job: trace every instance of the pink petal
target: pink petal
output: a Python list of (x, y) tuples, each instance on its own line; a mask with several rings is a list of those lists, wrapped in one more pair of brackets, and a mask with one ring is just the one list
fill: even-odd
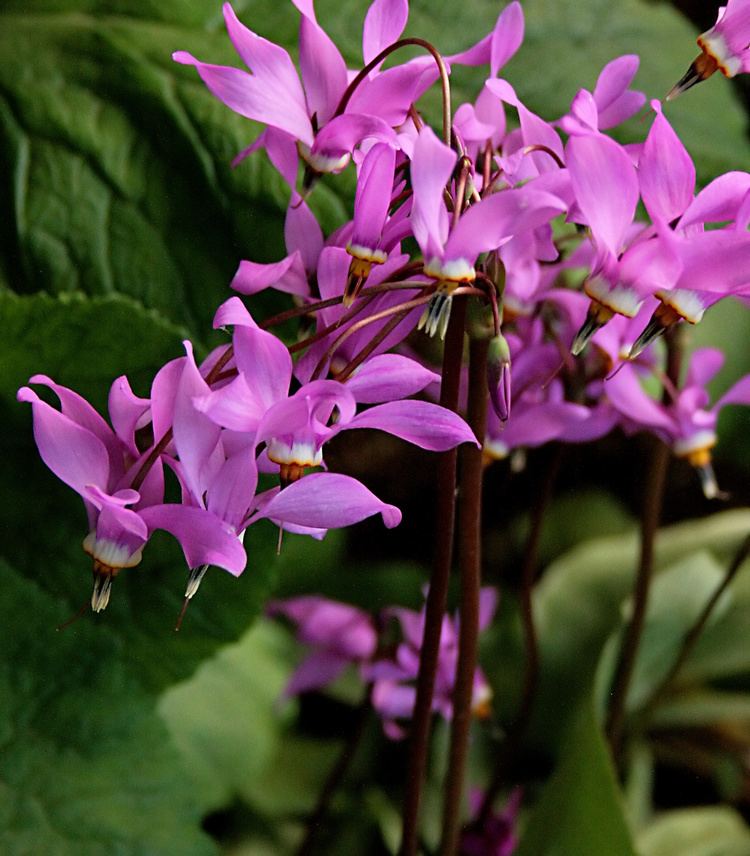
[(241, 293), (249, 295), (255, 294), (271, 286), (280, 291), (301, 296), (308, 296), (310, 291), (307, 277), (301, 255), (298, 250), (279, 262), (266, 264), (242, 260), (230, 284), (231, 288)]
[(725, 361), (725, 356), (721, 350), (714, 348), (699, 348), (692, 352), (685, 382), (685, 387), (695, 386), (704, 387), (710, 382), (721, 369)]
[(674, 431), (675, 424), (662, 405), (658, 403), (645, 392), (634, 370), (630, 366), (626, 366), (608, 380), (605, 386), (605, 394), (610, 401), (622, 415), (644, 427), (659, 428), (667, 432)]
[(395, 161), (395, 150), (387, 144), (379, 143), (372, 147), (365, 157), (359, 173), (354, 205), (354, 228), (351, 242), (371, 249), (379, 247), (391, 199)]
[(332, 116), (347, 85), (347, 70), (346, 65), (338, 49), (322, 28), (312, 19), (303, 14), (300, 21), (299, 47), (300, 67), (306, 96), (309, 115), (317, 117), (319, 127), (326, 123)]
[(284, 697), (289, 698), (303, 693), (321, 689), (335, 681), (351, 661), (347, 658), (337, 653), (326, 650), (311, 652), (295, 670), (283, 692)]
[(465, 442), (479, 445), (472, 431), (460, 416), (453, 412), (430, 402), (409, 400), (405, 401), (388, 402), (371, 408), (353, 418), (346, 427), (351, 428), (371, 428), (385, 431), (422, 448), (434, 451), (444, 451)]
[(390, 126), (380, 117), (348, 112), (333, 119), (326, 124), (317, 135), (312, 150), (312, 154), (321, 154), (325, 156), (339, 156), (352, 151), (356, 145), (366, 138), (371, 138), (396, 145), (396, 135)]
[(207, 509), (215, 515), (230, 524), (234, 531), (239, 531), (242, 522), (248, 515), (257, 488), (258, 474), (253, 449), (246, 448), (228, 457), (209, 485)]
[(364, 63), (368, 64), (384, 49), (399, 39), (406, 25), (409, 11), (408, 0), (373, 0), (366, 14), (363, 29), (363, 55)]
[(150, 532), (161, 529), (170, 533), (179, 541), (189, 568), (193, 569), (205, 564), (218, 566), (237, 576), (244, 570), (247, 560), (243, 546), (231, 526), (209, 512), (202, 509), (175, 504), (164, 504), (143, 509), (140, 513)]
[(490, 65), (490, 77), (495, 77), (498, 73), (515, 54), (521, 45), (524, 35), (524, 19), (523, 10), (520, 3), (515, 0), (504, 8), (498, 18), (492, 34)]
[(628, 155), (619, 144), (606, 136), (593, 134), (571, 137), (566, 148), (567, 164), (577, 201), (597, 242), (605, 247), (616, 257), (621, 251), (626, 232), (632, 222), (638, 200), (638, 182), (635, 169)]
[(171, 429), (173, 421), (175, 401), (186, 358), (180, 357), (165, 364), (155, 376), (151, 389), (151, 409), (152, 423), (155, 441), (158, 442)]
[(750, 405), (750, 375), (746, 375), (736, 383), (717, 401), (712, 410), (717, 413), (725, 406), (732, 404), (737, 404)]
[(377, 513), (381, 514), (385, 527), (392, 528), (401, 522), (401, 513), (397, 507), (382, 502), (357, 480), (345, 475), (313, 472), (276, 494), (264, 508), (251, 519), (269, 518), (311, 527), (327, 529), (349, 526)]
[(240, 298), (236, 297), (231, 297), (219, 306), (215, 314), (213, 321), (213, 328), (218, 329), (236, 325), (257, 328), (258, 326)]
[(715, 223), (734, 220), (739, 207), (750, 189), (750, 173), (735, 171), (720, 175), (699, 192), (681, 218), (679, 225), (679, 229), (687, 229), (690, 225), (709, 223)]
[(109, 478), (109, 456), (103, 442), (95, 435), (40, 399), (34, 391), (27, 387), (21, 387), (17, 394), (17, 400), (32, 404), (34, 436), (41, 458), (58, 478), (82, 496), (86, 485), (97, 485), (107, 490)]
[(614, 127), (625, 121), (639, 111), (647, 99), (641, 91), (627, 90), (639, 66), (639, 58), (635, 55), (624, 55), (608, 63), (600, 73), (593, 95), (599, 113), (598, 126), (602, 130)]
[(346, 114), (358, 114), (377, 116), (391, 127), (396, 127), (405, 121), (410, 106), (417, 101), (433, 81), (425, 72), (423, 64), (413, 61), (377, 73), (361, 83), (350, 98), (346, 108)]
[(642, 198), (649, 215), (654, 219), (659, 218), (669, 223), (682, 215), (692, 201), (695, 187), (696, 173), (692, 159), (667, 120), (663, 115), (658, 101), (652, 101), (656, 116), (645, 142), (638, 165), (638, 173)]
[(187, 52), (179, 51), (172, 55), (176, 62), (195, 66), (201, 78), (213, 95), (238, 114), (284, 131), (308, 145), (312, 145), (313, 139), (312, 127), (303, 103), (299, 103), (279, 86), (269, 86), (266, 79), (259, 79), (239, 69), (200, 62)]
[[(322, 230), (317, 220), (307, 204), (304, 200), (299, 199), (288, 206), (286, 214), (284, 232), (286, 246), (290, 254), (299, 253), (302, 263), (304, 273), (316, 271), (319, 257), (324, 245), (324, 238)], [(296, 291), (292, 293), (309, 295), (309, 286), (305, 275), (305, 285), (306, 291)]]
[(137, 455), (137, 450), (135, 444), (135, 432), (139, 425), (139, 420), (149, 411), (151, 403), (149, 399), (140, 398), (133, 393), (127, 377), (123, 375), (115, 380), (110, 389), (108, 400), (108, 409), (114, 430), (119, 439), (127, 446), (131, 453)]
[(239, 371), (244, 375), (249, 388), (261, 407), (267, 408), (287, 396), (292, 373), (292, 358), (286, 346), (273, 334), (256, 328), (236, 327), (233, 338), (235, 357)]
[(427, 369), (416, 361), (404, 356), (393, 354), (383, 354), (369, 359), (354, 373), (346, 383), (347, 388), (359, 403), (376, 403), (401, 399), (419, 392), (431, 383), (439, 382), (440, 376), (436, 373)]
[(453, 172), (457, 158), (456, 153), (438, 139), (429, 126), (425, 126), (420, 132), (415, 145), (410, 170), (414, 198), (411, 219), (414, 236), (427, 259), (440, 254), (448, 235), (448, 215), (443, 198), (443, 192)]

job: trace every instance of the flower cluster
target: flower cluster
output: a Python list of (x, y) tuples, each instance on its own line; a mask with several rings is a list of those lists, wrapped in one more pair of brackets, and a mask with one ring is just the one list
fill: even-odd
[[(215, 326), (229, 332), (232, 340), (197, 362), (190, 345), (155, 375), (148, 399), (135, 396), (125, 377), (115, 380), (109, 396), (110, 426), (81, 396), (40, 374), (28, 382), (57, 396), (59, 410), (25, 385), (17, 396), (32, 405), (36, 443), (47, 466), (83, 498), (89, 522), (83, 548), (94, 558), (94, 610), (106, 607), (113, 577), (138, 563), (152, 532), (163, 528), (182, 545), (190, 575), (186, 596), (191, 599), (209, 564), (239, 575), (247, 564), (242, 538), (248, 526), (265, 518), (284, 530), (314, 537), (379, 513), (387, 527), (398, 525), (401, 513), (351, 476), (326, 471), (325, 446), (340, 431), (374, 427), (432, 452), (481, 441), (490, 460), (555, 440), (581, 444), (615, 429), (652, 431), (699, 468), (707, 496), (719, 495), (710, 461), (718, 412), (725, 404), (750, 404), (746, 378), (709, 409), (705, 385), (721, 363), (717, 351), (696, 352), (686, 380), (669, 379), (660, 401), (647, 395), (648, 379), (665, 377), (652, 344), (665, 331), (699, 322), (707, 308), (730, 295), (746, 299), (750, 290), (750, 173), (730, 172), (696, 192), (695, 165), (657, 102), (630, 88), (639, 59), (624, 55), (605, 65), (592, 90), (580, 89), (564, 116), (545, 120), (528, 108), (500, 72), (523, 43), (524, 17), (517, 1), (504, 8), (490, 34), (461, 53), (444, 58), (426, 41), (401, 38), (408, 16), (408, 0), (374, 0), (363, 21), (363, 70), (352, 72), (316, 18), (312, 0), (294, 0), (300, 14), (299, 73), (287, 51), (250, 30), (226, 3), (223, 11), (230, 39), (249, 71), (206, 63), (180, 50), (173, 59), (194, 67), (212, 94), (237, 113), (266, 126), (236, 161), (262, 149), (291, 189), (285, 227), (286, 257), (270, 265), (242, 260), (230, 286), (245, 297), (271, 287), (292, 297), (295, 307), (260, 324), (236, 295), (217, 308)], [(456, 298), (472, 303), (468, 335), (489, 340), (488, 391), (492, 406), (485, 437), (475, 437), (460, 415), (431, 401), (440, 378), (423, 354), (418, 331), (445, 338)], [(352, 219), (325, 236), (312, 210), (317, 179), (347, 169), (358, 174)], [(743, 69), (747, 3), (731, 0), (701, 44), (727, 74)], [(449, 73), (457, 65), (487, 66), (489, 74), (476, 100), (450, 111)], [(444, 94), (443, 134), (440, 139), (418, 111), (420, 95), (438, 82)], [(607, 133), (643, 108), (651, 114), (644, 142), (625, 147)], [(314, 331), (289, 346), (270, 330), (275, 322), (296, 317), (314, 321)], [(404, 45), (424, 47), (427, 55), (383, 69), (384, 60)], [(180, 501), (169, 501), (169, 479), (179, 487)], [(372, 663), (372, 681), (385, 680)]]
[[(381, 718), (386, 735), (395, 740), (405, 736), (403, 724), (411, 719), (416, 697), (415, 681), (417, 677), (425, 620), (424, 608), (420, 613), (396, 606), (386, 608), (375, 617), (355, 607), (316, 596), (303, 596), (269, 604), (269, 615), (284, 617), (295, 624), (298, 639), (313, 649), (297, 668), (283, 692), (287, 697), (326, 687), (338, 678), (348, 665), (357, 666), (362, 683), (369, 687), (372, 707)], [(449, 721), (452, 717), (452, 704), (458, 648), (458, 619), (445, 614), (442, 625), (435, 690), (432, 703), (433, 710)], [(475, 671), (471, 709), (480, 719), (489, 716), (492, 691), (480, 668)], [(479, 630), (488, 627), (497, 607), (498, 591), (486, 587), (480, 594)], [(391, 626), (394, 622), (398, 627), (398, 636), (394, 640)]]

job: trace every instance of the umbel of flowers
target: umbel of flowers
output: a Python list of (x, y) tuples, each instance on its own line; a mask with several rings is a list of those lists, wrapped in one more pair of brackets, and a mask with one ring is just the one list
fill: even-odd
[[(293, 678), (288, 693), (326, 685), (348, 663), (356, 663), (390, 737), (403, 737), (410, 719), (418, 732), (433, 710), (456, 721), (455, 758), (460, 760), (467, 733), (461, 711), (483, 709), (490, 692), (476, 664), (476, 632), (493, 614), (479, 590), (477, 559), (482, 466), (497, 458), (521, 463), (524, 450), (550, 442), (589, 443), (617, 429), (650, 432), (697, 469), (707, 497), (721, 495), (710, 462), (722, 407), (750, 403), (750, 378), (743, 378), (711, 406), (706, 386), (723, 362), (720, 350), (697, 350), (682, 373), (677, 359), (665, 360), (660, 338), (666, 332), (673, 358), (680, 329), (700, 322), (706, 310), (722, 299), (750, 297), (750, 174), (732, 171), (698, 190), (694, 164), (659, 103), (630, 87), (640, 62), (633, 54), (615, 58), (603, 68), (592, 90), (580, 89), (564, 116), (542, 118), (526, 106), (501, 71), (523, 43), (524, 15), (518, 1), (504, 7), (489, 35), (460, 53), (448, 57), (420, 38), (402, 38), (408, 15), (408, 0), (374, 0), (364, 19), (361, 69), (352, 70), (317, 20), (312, 0), (293, 0), (300, 14), (298, 69), (285, 49), (253, 32), (225, 5), (226, 30), (245, 68), (215, 65), (178, 50), (175, 61), (192, 66), (216, 99), (265, 128), (236, 159), (267, 156), (290, 188), (285, 227), (286, 257), (269, 265), (242, 259), (230, 287), (247, 298), (269, 287), (289, 295), (290, 309), (270, 319), (253, 316), (253, 301), (232, 296), (216, 310), (215, 327), (226, 331), (227, 342), (198, 361), (190, 344), (155, 374), (148, 397), (137, 396), (124, 376), (111, 384), (108, 422), (76, 393), (39, 374), (17, 396), (32, 407), (35, 439), (42, 459), (84, 502), (88, 523), (83, 546), (94, 562), (93, 610), (104, 610), (116, 575), (138, 564), (154, 530), (166, 530), (180, 542), (188, 571), (187, 603), (211, 565), (237, 575), (245, 570), (244, 532), (262, 518), (289, 532), (315, 538), (378, 513), (386, 527), (398, 526), (402, 512), (352, 477), (326, 468), (326, 443), (343, 430), (378, 429), (441, 455), (438, 503), (438, 558), (423, 615), (393, 607), (384, 618), (399, 622), (403, 636), (393, 657), (383, 656), (372, 616), (314, 598), (275, 605), (274, 610), (291, 618), (315, 651)], [(714, 27), (698, 39), (703, 54), (671, 94), (672, 98), (717, 69), (730, 76), (746, 69), (750, 2), (730, 0)], [(357, 173), (352, 219), (325, 235), (309, 206), (319, 176), (346, 171)], [(444, 577), (450, 566), (457, 447), (464, 449), (456, 537), (462, 576), (461, 618), (456, 625), (446, 614)], [(460, 65), (484, 67), (488, 77), (473, 103), (451, 104), (449, 71)], [(609, 132), (639, 112), (648, 119), (644, 141), (624, 147)], [(434, 131), (418, 108), (421, 96), (434, 85), (443, 91), (442, 126)], [(315, 327), (290, 346), (272, 330), (296, 317)], [(416, 800), (405, 814), (405, 852), (412, 852), (421, 771), (415, 749)], [(442, 368), (421, 359), (420, 336), (445, 339)], [(425, 55), (399, 63), (403, 46), (421, 47)], [(443, 839), (455, 846), (459, 828), (449, 818)], [(179, 486), (180, 502), (164, 501), (169, 480)], [(470, 341), (468, 371), (461, 368), (465, 336)], [(259, 489), (260, 474), (275, 486)]]

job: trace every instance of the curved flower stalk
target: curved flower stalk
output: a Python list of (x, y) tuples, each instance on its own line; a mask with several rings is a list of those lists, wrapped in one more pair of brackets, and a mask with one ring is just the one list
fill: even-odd
[(688, 70), (667, 95), (667, 100), (672, 100), (695, 85), (707, 79), (718, 70), (727, 78), (750, 71), (750, 2), (746, 0), (727, 0), (726, 5), (719, 8), (718, 18), (714, 26), (696, 38), (702, 52), (691, 65)]
[(712, 450), (718, 440), (716, 429), (719, 414), (724, 407), (733, 404), (750, 405), (750, 376), (743, 377), (711, 406), (706, 386), (720, 370), (725, 356), (714, 348), (697, 349), (691, 356), (684, 385), (679, 391), (675, 391), (671, 402), (664, 404), (656, 401), (647, 394), (633, 368), (627, 365), (606, 384), (606, 395), (621, 415), (621, 423), (632, 432), (645, 429), (654, 433), (670, 445), (676, 457), (686, 460), (697, 470), (705, 496), (711, 500), (722, 496), (712, 469)]

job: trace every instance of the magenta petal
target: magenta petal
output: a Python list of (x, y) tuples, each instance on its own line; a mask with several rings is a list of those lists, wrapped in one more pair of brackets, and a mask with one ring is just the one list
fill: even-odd
[(409, 11), (408, 0), (373, 0), (366, 14), (363, 29), (363, 58), (365, 64), (369, 64), (382, 50), (398, 40), (406, 25)]
[(184, 477), (193, 496), (200, 501), (212, 477), (215, 461), (212, 456), (219, 440), (220, 432), (219, 426), (203, 413), (196, 409), (194, 400), (208, 394), (209, 387), (201, 376), (193, 359), (192, 348), (189, 342), (185, 342), (187, 356), (175, 401), (175, 408), (173, 428), (175, 445), (183, 470)]
[(389, 681), (377, 681), (373, 687), (372, 696), (372, 705), (380, 715), (389, 719), (402, 718), (407, 719), (411, 717), (416, 699), (416, 687)]
[(653, 101), (652, 105), (657, 113), (644, 145), (638, 165), (641, 194), (646, 208), (652, 219), (661, 219), (668, 223), (682, 215), (692, 201), (695, 187), (696, 173), (692, 159), (667, 120), (663, 115), (658, 101)]
[[(89, 485), (84, 490), (84, 498), (88, 499), (101, 513), (106, 510), (107, 514), (100, 514), (97, 530), (98, 537), (107, 537), (106, 528), (110, 527), (120, 533), (125, 533), (145, 541), (148, 536), (148, 528), (138, 513), (125, 507), (139, 500), (139, 492), (131, 490), (122, 490), (111, 496), (94, 485)], [(111, 540), (115, 541), (117, 536), (112, 536)]]
[(750, 405), (750, 375), (746, 375), (736, 383), (717, 401), (712, 410), (717, 413), (725, 406), (732, 404), (737, 404)]
[(309, 296), (309, 285), (300, 252), (296, 251), (279, 262), (267, 264), (256, 263), (246, 260), (242, 260), (230, 284), (231, 288), (243, 294), (252, 295), (272, 286), (277, 290), (301, 296)]
[(632, 222), (639, 196), (636, 172), (631, 160), (622, 147), (613, 140), (600, 134), (571, 137), (566, 148), (567, 164), (576, 198), (596, 241), (616, 256), (620, 253), (627, 229)]
[(151, 407), (152, 425), (156, 443), (160, 440), (172, 426), (174, 415), (174, 405), (186, 358), (180, 357), (165, 364), (155, 376), (151, 389)]
[(605, 66), (599, 76), (593, 94), (599, 114), (598, 125), (600, 129), (607, 129), (620, 124), (639, 111), (647, 99), (642, 92), (627, 89), (639, 67), (639, 58), (635, 55), (624, 55), (612, 61)]
[(674, 430), (675, 424), (666, 411), (664, 407), (649, 396), (642, 387), (635, 371), (629, 366), (625, 366), (616, 374), (608, 380), (605, 386), (605, 394), (610, 401), (624, 417), (646, 427), (659, 428), (669, 432)]
[(347, 70), (346, 65), (338, 49), (322, 28), (312, 19), (303, 14), (300, 21), (299, 50), (301, 72), (307, 101), (308, 113), (317, 117), (319, 127), (325, 124), (332, 116), (347, 85)]
[(97, 485), (106, 491), (109, 479), (109, 460), (107, 449), (98, 437), (40, 399), (34, 391), (27, 387), (22, 387), (17, 394), (17, 400), (32, 404), (34, 437), (42, 460), (58, 478), (82, 496), (86, 485)]
[(377, 648), (377, 635), (370, 615), (362, 610), (345, 603), (329, 600), (321, 596), (307, 595), (270, 603), (268, 611), (271, 615), (283, 615), (298, 624), (297, 636), (305, 644), (325, 646), (349, 657), (359, 659), (371, 657)]
[(229, 523), (233, 530), (238, 531), (242, 522), (247, 516), (253, 501), (258, 480), (258, 473), (252, 448), (246, 448), (228, 457), (209, 485), (207, 509), (219, 518)]
[(151, 532), (161, 529), (170, 533), (179, 541), (189, 568), (193, 569), (205, 564), (221, 567), (236, 576), (244, 570), (247, 560), (244, 549), (239, 539), (230, 525), (209, 512), (202, 509), (175, 504), (164, 504), (143, 509), (140, 514)]
[(691, 354), (689, 366), (685, 381), (684, 387), (696, 386), (704, 387), (718, 374), (725, 362), (725, 356), (721, 350), (714, 348), (698, 348)]
[(286, 397), (292, 375), (292, 358), (286, 346), (274, 334), (256, 328), (236, 327), (233, 338), (235, 357), (238, 368), (244, 376), (248, 386), (259, 403), (267, 408), (279, 400)]
[(352, 243), (369, 249), (375, 249), (379, 247), (391, 199), (395, 161), (395, 150), (387, 144), (379, 143), (372, 147), (365, 157), (359, 172), (354, 207), (354, 227), (352, 235)]
[(258, 326), (240, 298), (236, 297), (231, 297), (219, 306), (215, 314), (213, 321), (213, 328), (218, 329), (233, 326), (245, 326), (253, 328), (257, 328)]
[(679, 229), (685, 229), (694, 224), (714, 223), (734, 220), (741, 204), (750, 189), (750, 174), (739, 171), (733, 171), (717, 177), (698, 193), (680, 220)]
[(264, 148), (270, 161), (294, 192), (295, 188), (299, 157), (297, 149), (296, 139), (293, 135), (273, 127), (267, 127), (252, 144), (241, 151), (230, 163), (233, 168), (237, 166), (247, 157), (259, 149)]
[(347, 428), (371, 428), (385, 431), (420, 447), (433, 451), (444, 451), (465, 442), (479, 445), (472, 431), (462, 418), (453, 412), (430, 402), (408, 400), (387, 403), (375, 406), (356, 416), (349, 422)]
[[(298, 252), (301, 257), (304, 273), (315, 271), (324, 243), (324, 238), (322, 230), (317, 220), (304, 200), (299, 198), (288, 207), (285, 220), (284, 233), (287, 249), (292, 254)], [(292, 292), (305, 295), (309, 294), (309, 287), (305, 278), (305, 290)]]
[(173, 59), (179, 63), (193, 65), (212, 94), (235, 112), (243, 116), (285, 131), (308, 145), (312, 144), (313, 138), (312, 126), (303, 105), (295, 104), (293, 99), (286, 97), (287, 93), (278, 87), (269, 87), (266, 80), (261, 80), (239, 69), (231, 67), (214, 65), (201, 62), (188, 53), (180, 51), (173, 54)]
[(325, 650), (323, 651), (315, 651), (308, 655), (295, 670), (283, 692), (284, 697), (289, 698), (303, 693), (321, 689), (335, 681), (351, 661), (346, 657), (334, 652)]
[(249, 387), (244, 375), (240, 375), (226, 385), (195, 399), (193, 403), (196, 408), (218, 425), (233, 431), (254, 435), (263, 416), (268, 408), (264, 401), (260, 400), (253, 390)]
[(440, 382), (440, 375), (427, 369), (418, 362), (407, 357), (394, 354), (383, 354), (369, 359), (352, 375), (346, 383), (347, 388), (359, 403), (377, 403), (401, 399), (419, 392), (431, 383)]
[(114, 430), (119, 439), (127, 446), (131, 453), (137, 455), (134, 436), (140, 420), (150, 409), (150, 400), (138, 397), (133, 393), (127, 377), (123, 375), (115, 380), (110, 389), (108, 400), (108, 409)]
[(478, 625), (480, 630), (485, 630), (490, 624), (499, 604), (499, 592), (496, 588), (490, 587), (484, 587), (480, 590), (479, 607), (479, 620)]
[(462, 216), (446, 243), (444, 255), (445, 259), (465, 258), (472, 265), (479, 253), (497, 248), (504, 239), (546, 223), (565, 209), (564, 203), (548, 193), (527, 188), (521, 188), (492, 194), (469, 208)]
[(347, 112), (343, 115), (338, 116), (327, 123), (316, 136), (312, 150), (312, 154), (321, 154), (325, 156), (339, 156), (352, 151), (356, 145), (366, 138), (371, 138), (396, 145), (396, 135), (390, 126), (381, 118), (374, 116)]
[(414, 236), (428, 261), (433, 256), (440, 255), (448, 235), (448, 215), (443, 198), (444, 189), (453, 172), (457, 157), (455, 152), (439, 140), (429, 126), (425, 126), (420, 132), (414, 147), (414, 152), (410, 168), (411, 181), (414, 194), (414, 198), (411, 219)]
[(312, 473), (277, 493), (253, 519), (261, 517), (317, 528), (329, 529), (349, 526), (380, 512), (386, 528), (392, 528), (401, 522), (401, 513), (398, 508), (381, 501), (357, 480), (345, 475), (324, 473)]
[(405, 121), (410, 106), (415, 103), (432, 82), (421, 63), (413, 61), (380, 72), (363, 81), (354, 92), (347, 105), (346, 113), (377, 116), (391, 127), (396, 127)]
[(520, 3), (516, 0), (505, 7), (498, 18), (492, 34), (490, 65), (490, 77), (495, 77), (500, 69), (509, 61), (519, 48), (523, 40), (524, 34), (524, 19), (523, 10)]

